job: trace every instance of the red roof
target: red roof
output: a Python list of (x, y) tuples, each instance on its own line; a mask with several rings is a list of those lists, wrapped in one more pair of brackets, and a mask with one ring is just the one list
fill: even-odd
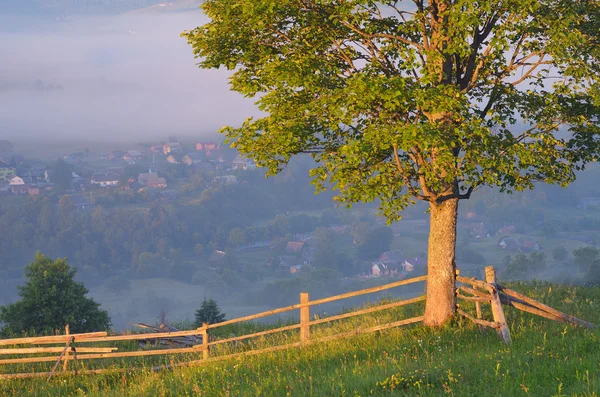
[(297, 253), (301, 252), (303, 248), (305, 243), (303, 242), (293, 242), (291, 241), (287, 243), (286, 250), (288, 252), (292, 252)]

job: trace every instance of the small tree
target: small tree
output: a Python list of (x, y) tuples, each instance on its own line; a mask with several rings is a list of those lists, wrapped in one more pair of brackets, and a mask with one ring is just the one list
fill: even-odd
[(195, 322), (196, 326), (200, 327), (205, 323), (213, 324), (223, 322), (225, 319), (226, 314), (221, 312), (218, 306), (216, 301), (211, 298), (207, 300), (206, 297), (202, 303), (201, 308), (196, 311), (195, 316)]
[(8, 334), (27, 332), (43, 333), (56, 329), (62, 329), (65, 325), (69, 324), (71, 332), (76, 333), (105, 330), (109, 328), (111, 323), (107, 312), (100, 309), (100, 305), (91, 298), (85, 297), (88, 291), (83, 284), (74, 280), (76, 270), (70, 266), (65, 259), (59, 259), (53, 260), (49, 257), (38, 253), (34, 261), (25, 267), (25, 276), (29, 279), (25, 285), (19, 287), (21, 300), (9, 305), (0, 307), (0, 320), (4, 325), (1, 333)]

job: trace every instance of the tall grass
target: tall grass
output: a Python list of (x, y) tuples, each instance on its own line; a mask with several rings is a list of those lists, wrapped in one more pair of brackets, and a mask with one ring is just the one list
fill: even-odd
[[(0, 395), (66, 396), (70, 395), (109, 396), (355, 396), (382, 395), (431, 396), (576, 396), (597, 397), (600, 389), (600, 331), (575, 328), (510, 309), (505, 309), (513, 340), (511, 347), (506, 347), (493, 330), (481, 332), (469, 322), (459, 319), (448, 327), (436, 330), (415, 326), (364, 335), (261, 355), (237, 358), (196, 367), (180, 367), (154, 373), (149, 367), (162, 359), (106, 362), (107, 367), (132, 367), (144, 361), (145, 368), (104, 375), (56, 377), (47, 384), (44, 379), (10, 380), (0, 381)], [(523, 292), (558, 309), (595, 323), (600, 323), (600, 287), (591, 288), (560, 286), (543, 283), (510, 285), (513, 289)], [(416, 306), (381, 312), (311, 328), (311, 339), (392, 321), (417, 314), (423, 307)], [(215, 347), (210, 353), (214, 356), (255, 348), (299, 341), (297, 330), (280, 335), (266, 337), (246, 343)], [(194, 355), (161, 360), (167, 362), (199, 357)], [(260, 325), (252, 325), (251, 331), (260, 329)], [(10, 370), (27, 371), (24, 366)], [(85, 366), (90, 367), (98, 363), (87, 362)]]

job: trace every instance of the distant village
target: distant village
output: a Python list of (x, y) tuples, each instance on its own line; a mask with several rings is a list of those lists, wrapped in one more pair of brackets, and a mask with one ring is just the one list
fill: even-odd
[[(193, 144), (183, 144), (176, 140), (167, 143), (157, 144), (129, 150), (117, 150), (106, 153), (96, 154), (88, 150), (67, 154), (61, 159), (72, 168), (70, 187), (60, 192), (70, 196), (74, 205), (82, 209), (93, 205), (94, 192), (102, 193), (113, 190), (148, 191), (160, 198), (172, 198), (178, 195), (177, 190), (169, 190), (169, 179), (165, 174), (166, 168), (176, 166), (188, 168), (188, 175), (196, 173), (211, 177), (211, 184), (234, 184), (238, 182), (232, 171), (256, 169), (254, 162), (229, 149), (223, 150), (220, 144), (210, 141), (199, 141)], [(31, 161), (18, 153), (0, 153), (0, 195), (27, 196), (40, 196), (56, 193), (58, 176), (54, 176), (55, 171), (49, 163), (46, 167), (30, 166)], [(143, 167), (144, 171), (131, 175), (131, 169), (139, 169)], [(185, 178), (178, 178), (178, 182), (185, 182)], [(80, 175), (76, 169), (84, 170)]]

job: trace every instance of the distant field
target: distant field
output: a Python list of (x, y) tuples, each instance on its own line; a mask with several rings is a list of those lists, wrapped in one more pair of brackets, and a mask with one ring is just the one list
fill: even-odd
[[(168, 320), (178, 322), (188, 320), (193, 321), (195, 312), (200, 306), (207, 293), (204, 287), (185, 283), (170, 279), (162, 278), (154, 278), (152, 279), (132, 280), (130, 290), (120, 294), (115, 294), (108, 291), (102, 285), (90, 289), (90, 296), (102, 304), (102, 308), (109, 311), (111, 318), (116, 329), (131, 328), (131, 323), (141, 322), (155, 324), (161, 309), (166, 311)], [(248, 306), (241, 304), (234, 304), (230, 301), (219, 301), (219, 305), (229, 318), (253, 313), (264, 309), (264, 307)]]

